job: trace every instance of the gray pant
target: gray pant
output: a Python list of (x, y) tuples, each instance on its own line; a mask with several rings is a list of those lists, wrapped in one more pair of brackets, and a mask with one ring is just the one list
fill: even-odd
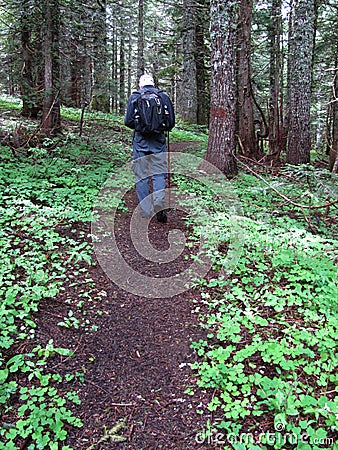
[[(165, 188), (168, 169), (166, 152), (152, 153), (139, 151), (135, 149), (133, 151), (133, 169), (136, 179), (136, 190), (141, 210), (141, 215), (144, 217), (150, 217), (153, 213), (163, 209), (165, 200)], [(150, 194), (149, 177), (151, 177), (153, 189), (153, 194)]]

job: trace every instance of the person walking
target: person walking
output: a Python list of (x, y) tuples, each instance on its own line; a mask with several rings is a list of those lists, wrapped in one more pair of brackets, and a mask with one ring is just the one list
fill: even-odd
[[(147, 74), (143, 74), (139, 79), (139, 90), (132, 93), (128, 100), (125, 118), (124, 122), (126, 126), (134, 130), (132, 143), (133, 151), (133, 161), (132, 165), (136, 180), (136, 191), (141, 211), (141, 216), (145, 218), (150, 219), (155, 213), (158, 222), (167, 223), (167, 215), (165, 209), (165, 192), (166, 180), (168, 172), (167, 155), (167, 143), (165, 133), (166, 130), (170, 130), (175, 124), (175, 117), (173, 105), (169, 96), (155, 87), (153, 77)], [(152, 181), (152, 196), (150, 190), (150, 177)], [(155, 124), (156, 120), (160, 122)], [(148, 121), (148, 125), (144, 124)]]

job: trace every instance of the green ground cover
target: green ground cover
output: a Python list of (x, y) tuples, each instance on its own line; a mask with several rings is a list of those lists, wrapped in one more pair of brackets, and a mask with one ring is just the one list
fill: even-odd
[[(337, 208), (331, 213), (319, 208), (310, 210), (307, 206), (322, 206), (329, 197), (337, 200), (337, 177), (310, 167), (296, 169), (287, 168), (287, 178), (262, 175), (260, 180), (250, 174), (241, 174), (232, 184), (241, 203), (243, 217), (239, 218), (242, 230), (242, 253), (236, 266), (227, 276), (222, 275), (197, 282), (202, 292), (204, 307), (200, 317), (202, 326), (208, 331), (207, 339), (191, 344), (200, 358), (191, 368), (197, 373), (197, 387), (213, 390), (213, 398), (208, 407), (215, 418), (199, 436), (199, 441), (240, 450), (295, 448), (310, 450), (337, 448), (338, 407), (337, 344), (338, 335), (337, 230)], [(215, 222), (203, 229), (214, 235), (218, 227), (223, 234), (224, 243), (230, 240), (232, 218), (215, 213)], [(214, 248), (214, 269), (219, 270), (226, 255)], [(186, 392), (195, 392), (192, 385)], [(303, 209), (294, 205), (302, 203)]]

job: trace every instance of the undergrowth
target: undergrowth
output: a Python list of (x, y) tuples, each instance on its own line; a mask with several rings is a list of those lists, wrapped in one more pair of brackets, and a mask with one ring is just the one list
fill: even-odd
[[(203, 298), (194, 306), (200, 313), (201, 326), (207, 330), (207, 339), (192, 344), (197, 356), (193, 366), (197, 388), (213, 390), (213, 397), (207, 408), (214, 416), (195, 439), (219, 448), (241, 450), (295, 448), (300, 450), (337, 449), (337, 327), (338, 292), (337, 279), (337, 205), (316, 208), (337, 198), (337, 179), (327, 172), (307, 166), (298, 168), (288, 167), (276, 177), (243, 174), (230, 182), (240, 207), (235, 218), (229, 209), (220, 210), (218, 199), (195, 184), (176, 179), (181, 188), (195, 191), (196, 197), (205, 202), (210, 213), (199, 217), (197, 232), (205, 237), (205, 250), (213, 262), (213, 277), (195, 281)], [(52, 341), (43, 344), (37, 340), (34, 317), (43, 301), (57, 299), (67, 279), (75, 283), (77, 274), (92, 263), (92, 247), (71, 233), (74, 223), (91, 221), (93, 203), (100, 188), (112, 172), (130, 159), (130, 133), (123, 128), (121, 119), (98, 114), (88, 115), (83, 137), (78, 137), (79, 110), (64, 109), (63, 114), (70, 122), (64, 140), (44, 140), (42, 145), (27, 149), (0, 147), (0, 260), (0, 295), (3, 300), (0, 307), (0, 406), (1, 410), (0, 449), (15, 449), (24, 444), (29, 450), (44, 448), (67, 450), (67, 434), (70, 426), (81, 426), (81, 421), (72, 413), (72, 404), (81, 402), (80, 394), (72, 388), (75, 378), (84, 378), (81, 372), (61, 374), (49, 370), (48, 363), (51, 358), (72, 357), (72, 352)], [(89, 332), (94, 330), (81, 315), (81, 304), (71, 305), (67, 317), (58, 323), (60, 327), (75, 328), (82, 327)], [(172, 134), (172, 140), (198, 140), (193, 131), (177, 128)], [(238, 257), (235, 265), (228, 265), (229, 241), (233, 241)], [(0, 106), (7, 115), (12, 103), (7, 99)], [(192, 394), (196, 388), (192, 386), (186, 391)], [(98, 125), (97, 134), (89, 128)], [(206, 134), (198, 139), (205, 144)], [(76, 134), (71, 126), (76, 121)], [(90, 279), (86, 287), (90, 293)], [(233, 240), (234, 226), (237, 234)]]
[[(196, 438), (197, 442), (209, 444), (218, 448), (242, 450), (295, 448), (304, 450), (337, 449), (338, 421), (338, 378), (337, 374), (338, 306), (337, 264), (338, 258), (337, 231), (337, 211), (336, 207), (312, 209), (308, 205), (320, 206), (337, 199), (337, 178), (328, 172), (307, 167), (295, 169), (291, 167), (287, 169), (287, 177), (255, 177), (250, 174), (241, 174), (232, 184), (244, 214), (235, 220), (240, 222), (242, 233), (242, 252), (235, 268), (226, 274), (221, 270), (227, 259), (226, 245), (214, 246), (214, 234), (220, 231), (225, 245), (232, 237), (231, 214), (219, 214), (219, 208), (214, 204), (215, 213), (208, 217), (204, 227), (199, 226), (199, 232), (204, 229), (206, 241), (211, 243), (208, 249), (213, 258), (214, 276), (196, 282), (202, 293), (202, 305), (196, 301), (196, 311), (204, 311), (200, 316), (201, 326), (207, 330), (207, 339), (192, 343), (198, 357), (192, 368), (196, 375), (197, 387), (211, 389), (214, 395), (207, 408), (214, 418)], [(195, 386), (189, 386), (187, 393), (193, 394)], [(207, 196), (209, 211), (211, 198)]]

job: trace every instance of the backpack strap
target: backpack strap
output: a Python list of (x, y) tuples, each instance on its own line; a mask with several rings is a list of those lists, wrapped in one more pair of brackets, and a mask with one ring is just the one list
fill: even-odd
[(132, 101), (133, 109), (133, 114), (137, 113), (138, 109), (137, 108), (137, 103), (140, 97), (140, 91), (135, 91), (131, 93), (133, 94), (131, 95), (135, 95), (135, 99), (134, 97)]

